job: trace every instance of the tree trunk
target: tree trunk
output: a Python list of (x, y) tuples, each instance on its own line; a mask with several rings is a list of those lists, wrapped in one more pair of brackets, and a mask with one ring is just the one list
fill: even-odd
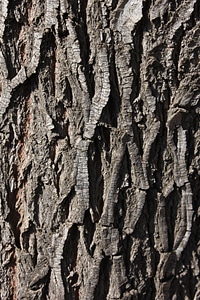
[(118, 0), (104, 0), (1, 0), (0, 31), (0, 66), (1, 70), (0, 129), (1, 168), (0, 175), (0, 299), (49, 299), (68, 300), (155, 299), (200, 299), (200, 207), (200, 139), (199, 66), (200, 2), (196, 0)]

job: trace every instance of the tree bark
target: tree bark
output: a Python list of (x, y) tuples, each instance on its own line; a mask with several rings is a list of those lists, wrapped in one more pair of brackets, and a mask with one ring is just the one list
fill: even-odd
[(0, 0), (0, 31), (0, 85), (1, 89), (0, 108), (0, 260), (0, 299), (67, 299), (72, 300), (151, 299), (200, 299), (200, 221), (200, 139), (199, 66), (200, 2), (196, 0), (104, 0), (44, 0)]

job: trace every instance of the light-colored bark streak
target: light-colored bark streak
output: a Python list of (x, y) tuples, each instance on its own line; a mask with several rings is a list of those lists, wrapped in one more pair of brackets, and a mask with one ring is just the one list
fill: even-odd
[(133, 31), (136, 24), (140, 21), (143, 16), (142, 11), (143, 6), (143, 2), (140, 0), (132, 0), (128, 1), (120, 1), (114, 13), (113, 20), (112, 20), (115, 30), (121, 33), (123, 41), (126, 44), (131, 44), (132, 42), (131, 32)]
[(185, 184), (185, 189), (183, 189), (181, 203), (181, 217), (180, 228), (175, 239), (173, 247), (178, 258), (180, 258), (182, 251), (184, 250), (188, 243), (189, 238), (190, 238), (192, 226), (192, 220), (194, 212), (192, 202), (192, 195), (191, 188), (189, 183)]
[[(141, 157), (138, 152), (138, 149), (136, 145), (133, 141), (134, 140), (129, 140), (131, 141), (127, 143), (128, 151), (129, 149), (129, 154), (131, 158), (132, 166), (131, 170), (132, 170), (131, 174), (133, 181), (134, 186), (135, 186), (141, 189), (142, 190), (147, 190), (149, 186), (147, 177), (144, 175), (146, 175), (143, 169), (143, 167)], [(145, 170), (146, 172), (146, 169)]]
[(48, 30), (49, 27), (49, 29), (56, 24), (56, 20), (54, 19), (56, 19), (57, 11), (59, 6), (59, 2), (57, 2), (53, 0), (47, 0), (45, 4), (46, 4), (45, 12), (46, 10), (45, 17), (45, 26)]
[(8, 11), (8, 7), (9, 1), (7, 0), (5, 1), (1, 1), (0, 3), (0, 7), (1, 11), (0, 18), (1, 25), (0, 32), (0, 37), (2, 40), (2, 38), (4, 34), (5, 26), (5, 22), (7, 15)]
[(97, 60), (97, 65), (96, 67), (97, 73), (95, 76), (96, 82), (95, 80), (96, 84), (95, 90), (96, 92), (92, 100), (92, 102), (90, 108), (89, 120), (86, 124), (85, 128), (84, 137), (90, 139), (93, 137), (95, 128), (100, 118), (103, 109), (106, 105), (108, 101), (110, 93), (110, 78), (109, 80), (110, 73), (109, 75), (108, 54), (105, 46), (104, 48), (101, 48), (99, 53), (96, 58)]
[(58, 295), (59, 295), (61, 299), (65, 299), (65, 293), (63, 284), (63, 280), (61, 272), (61, 262), (63, 258), (64, 245), (68, 235), (69, 230), (72, 225), (73, 224), (65, 224), (65, 225), (61, 230), (62, 234), (58, 233), (53, 234), (52, 239), (50, 262), (51, 268), (51, 276), (49, 285), (50, 287), (50, 296), (49, 294), (50, 299), (52, 299)]
[(70, 63), (70, 67), (73, 77), (74, 82), (75, 80), (76, 88), (77, 86), (76, 82), (78, 79), (78, 92), (82, 95), (81, 99), (82, 99), (81, 103), (85, 122), (87, 122), (89, 117), (90, 101), (89, 93), (88, 90), (85, 77), (81, 66), (81, 62), (80, 47), (79, 42), (76, 31), (71, 20), (67, 18), (66, 22), (66, 26), (69, 33), (68, 39), (67, 54), (67, 58)]
[[(84, 213), (89, 207), (89, 185), (88, 164), (88, 159), (87, 154), (89, 143), (88, 141), (82, 141), (80, 140), (77, 145), (77, 155), (75, 161), (75, 168), (77, 168), (76, 182), (75, 189), (77, 196), (77, 202), (72, 214), (72, 220), (70, 221), (77, 223), (83, 223)], [(82, 212), (80, 215), (80, 211)]]
[[(186, 246), (191, 233), (192, 219), (193, 212), (192, 203), (192, 194), (190, 185), (187, 173), (186, 162), (185, 163), (186, 155), (186, 147), (187, 143), (186, 138), (186, 134), (180, 124), (182, 118), (182, 114), (186, 111), (183, 109), (178, 109), (168, 123), (169, 144), (173, 154), (174, 160), (174, 179), (178, 187), (187, 188), (185, 193), (183, 188), (181, 199), (181, 204), (180, 208), (181, 212), (181, 219), (178, 232), (176, 234), (173, 248), (177, 254), (178, 259)], [(175, 129), (178, 131), (177, 138), (177, 146), (174, 144), (172, 135)]]

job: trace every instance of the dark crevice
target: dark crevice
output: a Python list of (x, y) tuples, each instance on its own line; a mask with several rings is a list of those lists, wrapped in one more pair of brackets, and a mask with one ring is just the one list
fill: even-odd
[(181, 45), (183, 38), (185, 34), (182, 25), (176, 32), (174, 39), (174, 48), (172, 53), (172, 57), (174, 65), (175, 66), (173, 72), (173, 79), (174, 83), (178, 89), (180, 83), (178, 77), (178, 69), (179, 57), (181, 49)]
[[(20, 34), (22, 27), (28, 23), (28, 9), (31, 5), (31, 1), (18, 1), (9, 1), (8, 6), (8, 15), (5, 21), (5, 27), (3, 39), (4, 41), (2, 52), (4, 53), (5, 61), (7, 66), (8, 72), (8, 78), (11, 79), (17, 74), (21, 67), (21, 56), (23, 49), (23, 45), (20, 40)], [(16, 11), (18, 11), (17, 18), (16, 17)], [(19, 40), (21, 42), (18, 44)]]
[(125, 263), (126, 273), (127, 278), (130, 278), (131, 272), (131, 263), (130, 259), (131, 253), (131, 249), (133, 245), (133, 240), (131, 236), (130, 235), (126, 235), (122, 242), (122, 248), (124, 263)]
[(154, 278), (148, 278), (146, 281), (145, 288), (146, 286), (145, 290), (141, 291), (143, 292), (138, 294), (138, 299), (145, 300), (150, 300), (155, 299), (156, 294), (156, 290), (154, 280)]
[[(154, 250), (155, 244), (155, 235), (154, 237), (155, 229), (155, 219), (157, 208), (158, 203), (157, 202), (157, 189), (153, 188), (152, 188), (148, 190), (146, 197), (146, 203), (145, 201), (146, 208), (146, 212), (147, 216), (146, 220), (146, 224), (148, 232), (149, 242), (151, 249), (152, 256), (156, 256), (155, 249)], [(154, 274), (156, 271), (156, 265), (152, 265), (152, 266), (154, 270)]]
[[(104, 129), (99, 127), (98, 127), (95, 134), (94, 142), (90, 144), (88, 152), (89, 156), (88, 163), (89, 176), (90, 190), (90, 207), (92, 208), (94, 221), (98, 221), (100, 219), (103, 209), (103, 191), (104, 183), (102, 173), (102, 169), (101, 154), (103, 150), (103, 144), (108, 145), (109, 139), (109, 129), (105, 128)], [(106, 133), (108, 133), (108, 140), (102, 140), (102, 138), (106, 139)]]
[(69, 208), (72, 200), (75, 196), (76, 192), (75, 193), (75, 188), (76, 187), (72, 186), (71, 190), (67, 196), (65, 197), (60, 205), (60, 214), (61, 222), (65, 222), (68, 217), (69, 213)]
[[(57, 14), (57, 22), (58, 20), (57, 25), (58, 23), (57, 32), (58, 36), (61, 41), (66, 38), (69, 34), (69, 32), (66, 26), (64, 19), (68, 17), (68, 15), (63, 15), (62, 18), (60, 14)], [(60, 5), (59, 7), (59, 12), (60, 10)]]
[(99, 277), (98, 283), (95, 289), (94, 296), (94, 300), (100, 300), (98, 299), (105, 300), (106, 300), (109, 291), (110, 275), (112, 263), (109, 257), (104, 257), (101, 262), (100, 266)]
[(51, 275), (51, 269), (49, 269), (49, 271), (46, 276), (45, 278), (44, 287), (43, 286), (42, 291), (41, 300), (47, 300), (47, 296), (48, 294), (50, 281)]
[[(27, 109), (28, 109), (26, 101), (28, 101), (32, 92), (37, 88), (37, 78), (35, 74), (33, 74), (33, 75), (26, 79), (24, 83), (22, 84), (20, 84), (12, 91), (11, 98), (10, 102), (6, 110), (7, 113), (10, 109), (11, 110), (14, 123), (17, 124), (17, 120), (16, 117), (19, 113), (19, 107), (23, 109), (25, 111), (22, 113), (26, 114), (28, 113)], [(23, 138), (21, 137), (20, 137), (21, 139)]]
[(64, 105), (67, 107), (71, 107), (72, 105), (73, 96), (72, 93), (72, 89), (68, 79), (67, 78), (66, 76), (65, 79), (65, 89), (63, 91), (64, 96), (65, 94), (66, 99), (64, 101)]
[(152, 21), (157, 31), (161, 26), (161, 22), (162, 24), (161, 19), (162, 18), (158, 17), (152, 20)]
[(89, 62), (89, 57), (91, 52), (90, 47), (89, 37), (87, 31), (87, 27), (85, 23), (81, 23), (81, 25), (77, 26), (76, 27), (77, 36), (79, 40), (80, 52), (82, 69), (83, 73), (84, 73), (87, 84), (87, 86), (90, 97), (91, 98), (94, 96), (95, 90), (94, 74), (93, 69), (93, 64), (92, 66)]
[(122, 236), (122, 232), (124, 225), (124, 219), (126, 215), (127, 211), (127, 203), (126, 205), (127, 199), (127, 189), (130, 188), (131, 184), (131, 163), (129, 153), (127, 147), (126, 149), (119, 173), (120, 175), (118, 182), (118, 186), (120, 187), (118, 195), (118, 201), (114, 206), (114, 224), (113, 224), (115, 228), (119, 228), (121, 234)]
[(71, 13), (73, 17), (73, 20), (77, 22), (79, 22), (79, 1), (77, 0), (68, 0), (69, 5), (71, 9)]
[(124, 224), (124, 220), (126, 209), (126, 204), (127, 196), (125, 191), (124, 190), (120, 190), (118, 194), (118, 203), (116, 204), (114, 204), (113, 210), (114, 222), (113, 224), (114, 228), (117, 228), (122, 232)]
[[(138, 151), (141, 157), (142, 157), (143, 153), (143, 142), (144, 144), (143, 136), (143, 132), (144, 128), (141, 128), (140, 125), (142, 123), (139, 123), (133, 122), (132, 128), (134, 136), (134, 141), (137, 146)], [(146, 122), (146, 118), (147, 117), (143, 116), (143, 120), (141, 121)], [(134, 117), (134, 112), (133, 115)]]
[(163, 145), (167, 145), (166, 141), (167, 131), (166, 129), (163, 134), (160, 134), (161, 130), (160, 128), (159, 132), (156, 137), (151, 146), (148, 163), (147, 170), (149, 180), (151, 187), (155, 187), (160, 193), (162, 190), (162, 182), (164, 165), (163, 154), (163, 152), (165, 148)]
[(78, 246), (80, 237), (80, 233), (78, 229), (77, 225), (74, 224), (70, 229), (68, 233), (68, 236), (65, 243), (63, 253), (63, 258), (61, 262), (61, 269), (63, 282), (65, 290), (65, 299), (78, 300), (79, 298), (78, 292), (78, 288), (75, 284), (78, 280), (78, 274), (75, 272), (74, 274), (74, 267), (76, 266), (77, 262)]
[(175, 185), (174, 189), (165, 200), (166, 206), (165, 205), (166, 215), (166, 219), (168, 231), (169, 250), (170, 251), (172, 251), (174, 243), (174, 238), (175, 238), (174, 234), (175, 232), (175, 228), (178, 210), (181, 197), (181, 196)]
[(21, 216), (20, 215), (15, 206), (15, 205), (17, 201), (17, 190), (11, 192), (9, 188), (8, 190), (8, 194), (7, 201), (10, 212), (7, 217), (5, 221), (9, 222), (11, 228), (14, 236), (15, 238), (15, 243), (18, 248), (21, 249), (20, 240), (20, 230), (18, 222), (19, 222)]
[(43, 183), (41, 179), (41, 177), (40, 175), (37, 179), (37, 188), (36, 186), (34, 193), (33, 191), (34, 207), (34, 219), (37, 225), (40, 226), (39, 217), (39, 202), (40, 198), (43, 193), (43, 189), (44, 187)]
[(200, 2), (198, 1), (197, 0), (194, 6), (194, 11), (192, 15), (192, 18), (194, 18), (194, 23), (195, 23), (200, 20)]
[(111, 89), (109, 98), (107, 103), (105, 107), (103, 108), (100, 120), (100, 124), (102, 122), (107, 124), (112, 127), (117, 127), (118, 125), (118, 116), (120, 111), (121, 101), (119, 90), (117, 72), (115, 59), (114, 44), (113, 46), (114, 41), (112, 35), (112, 50), (110, 54), (109, 61), (110, 84)]
[(119, 112), (120, 111), (118, 97), (114, 97), (111, 93), (108, 101), (105, 107), (103, 108), (101, 117), (99, 123), (104, 123), (110, 126), (111, 127), (117, 128), (117, 120)]
[[(6, 30), (4, 31), (4, 35), (3, 40), (4, 38), (4, 44), (1, 44), (1, 49), (7, 66), (8, 74), (8, 79), (11, 79), (16, 75), (20, 68), (19, 55), (15, 45), (19, 37), (19, 35), (21, 28), (21, 24), (17, 23), (13, 15), (6, 19), (5, 24)], [(10, 9), (10, 13), (11, 15), (11, 11)]]
[[(158, 142), (158, 138), (155, 140), (154, 147), (152, 147), (152, 153), (154, 153), (154, 151), (156, 151), (156, 156), (154, 159), (153, 166), (154, 164), (155, 168), (152, 173), (152, 177), (153, 185), (157, 190), (159, 193), (162, 192), (162, 187), (163, 189), (162, 182), (162, 178), (164, 171), (164, 167), (163, 154), (164, 148), (161, 147), (161, 143)], [(156, 145), (157, 141), (159, 144), (160, 146), (160, 147), (157, 148)], [(155, 148), (156, 150), (154, 150)], [(153, 156), (152, 157), (153, 159)]]
[(96, 225), (92, 221), (91, 217), (90, 212), (88, 209), (85, 213), (84, 220), (84, 233), (85, 243), (88, 253), (90, 253), (91, 256), (93, 256), (93, 252), (95, 249), (95, 247), (91, 246), (91, 242), (92, 244), (93, 237), (95, 230)]
[(38, 280), (37, 282), (30, 286), (31, 290), (36, 291), (40, 289), (42, 290), (42, 298), (40, 299), (46, 299), (44, 298), (46, 294), (45, 290), (48, 290), (47, 284), (48, 286), (50, 279), (50, 275), (51, 271), (50, 268), (46, 275)]
[(148, 31), (152, 26), (151, 27), (151, 23), (149, 19), (149, 13), (152, 1), (153, 0), (147, 0), (143, 2), (143, 4), (142, 13), (143, 17), (141, 21), (143, 22), (143, 25), (144, 31)]
[(155, 110), (156, 119), (160, 121), (160, 126), (159, 135), (162, 136), (163, 136), (166, 128), (165, 125), (167, 121), (167, 114), (169, 106), (170, 101), (168, 93), (169, 93), (168, 89), (166, 88), (165, 90), (161, 92), (164, 98), (162, 102), (160, 98), (157, 102), (156, 100), (156, 112)]
[(118, 0), (112, 0), (112, 10), (114, 11), (116, 9), (118, 2)]
[(132, 33), (133, 39), (134, 48), (131, 52), (131, 64), (134, 76), (133, 77), (132, 91), (131, 98), (132, 102), (136, 97), (138, 97), (141, 87), (141, 81), (140, 83), (141, 78), (140, 73), (140, 66), (142, 61), (143, 49), (142, 43), (143, 39), (144, 27), (144, 20), (142, 19), (143, 20), (139, 21), (134, 30)]
[(90, 53), (91, 53), (89, 36), (87, 30), (87, 4), (88, 0), (84, 0), (80, 2), (80, 7), (78, 7), (78, 3), (75, 4), (73, 1), (70, 5), (74, 6), (73, 11), (74, 17), (76, 14), (75, 21), (77, 25), (75, 27), (77, 35), (79, 42), (81, 59), (82, 69), (83, 72), (87, 83), (88, 91), (91, 99), (94, 96), (95, 90), (93, 67), (89, 62)]
[[(136, 121), (137, 119), (139, 122), (138, 117), (140, 112), (141, 114), (141, 118), (140, 122), (145, 123), (145, 118), (143, 114), (143, 101), (137, 99), (139, 95), (141, 88), (141, 78), (140, 74), (142, 59), (143, 51), (142, 40), (143, 42), (144, 24), (144, 19), (146, 19), (145, 15), (143, 15), (143, 17), (141, 21), (139, 21), (134, 30), (132, 33), (134, 48), (131, 52), (131, 63), (133, 74), (132, 92), (131, 95), (131, 102), (133, 113), (133, 123), (132, 127), (134, 135), (134, 138), (138, 148), (140, 154), (142, 155), (143, 153), (143, 135), (142, 131), (138, 125)], [(136, 98), (138, 103), (133, 102)], [(139, 113), (138, 111), (139, 108)]]
[[(57, 48), (56, 44), (55, 35), (53, 29), (50, 31), (46, 32), (43, 36), (43, 37), (40, 49), (41, 55), (40, 54), (39, 68), (38, 70), (40, 75), (40, 79), (43, 86), (43, 88), (47, 98), (50, 96), (55, 96), (55, 75), (56, 55), (56, 48)], [(48, 105), (47, 107), (47, 112), (48, 110)]]
[(62, 103), (60, 101), (61, 105), (57, 104), (55, 109), (56, 111), (56, 115), (57, 115), (56, 119), (54, 119), (52, 123), (53, 123), (54, 127), (53, 132), (54, 132), (58, 135), (57, 138), (58, 139), (63, 139), (67, 137), (68, 142), (70, 142), (69, 137), (69, 120), (65, 121), (64, 117), (62, 118), (61, 116), (59, 119), (58, 114), (60, 114), (62, 110), (64, 115), (66, 111), (64, 108)]
[(87, 5), (88, 0), (84, 0), (80, 2), (80, 25), (79, 25), (75, 27), (76, 29), (77, 35), (79, 39), (80, 49), (81, 50), (80, 52), (82, 60), (84, 67), (88, 63), (90, 52), (90, 47), (89, 38), (87, 30), (87, 17), (86, 13)]
[(174, 144), (177, 148), (178, 138), (178, 127), (174, 129), (173, 134), (173, 138)]
[[(16, 208), (18, 200), (20, 201), (19, 196), (18, 182), (19, 172), (18, 167), (17, 165), (13, 163), (10, 168), (9, 181), (6, 186), (7, 193), (7, 197), (6, 201), (10, 211), (7, 217), (6, 221), (9, 222), (11, 228), (15, 239), (16, 246), (21, 249), (20, 240), (20, 226), (19, 222), (21, 218), (20, 211), (19, 213), (20, 208)], [(10, 134), (10, 141), (12, 141), (10, 145), (7, 146), (9, 150), (11, 145), (14, 140), (14, 135), (12, 127), (10, 126), (11, 131)]]

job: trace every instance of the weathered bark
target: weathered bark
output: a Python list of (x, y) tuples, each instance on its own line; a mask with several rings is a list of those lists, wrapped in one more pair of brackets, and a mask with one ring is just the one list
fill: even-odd
[(118, 0), (59, 0), (0, 0), (0, 46), (1, 89), (0, 110), (0, 168), (0, 255), (1, 259), (0, 274), (0, 299), (78, 299), (82, 300), (127, 299), (200, 299), (200, 241), (200, 207), (200, 141), (199, 64), (200, 4), (198, 0)]

